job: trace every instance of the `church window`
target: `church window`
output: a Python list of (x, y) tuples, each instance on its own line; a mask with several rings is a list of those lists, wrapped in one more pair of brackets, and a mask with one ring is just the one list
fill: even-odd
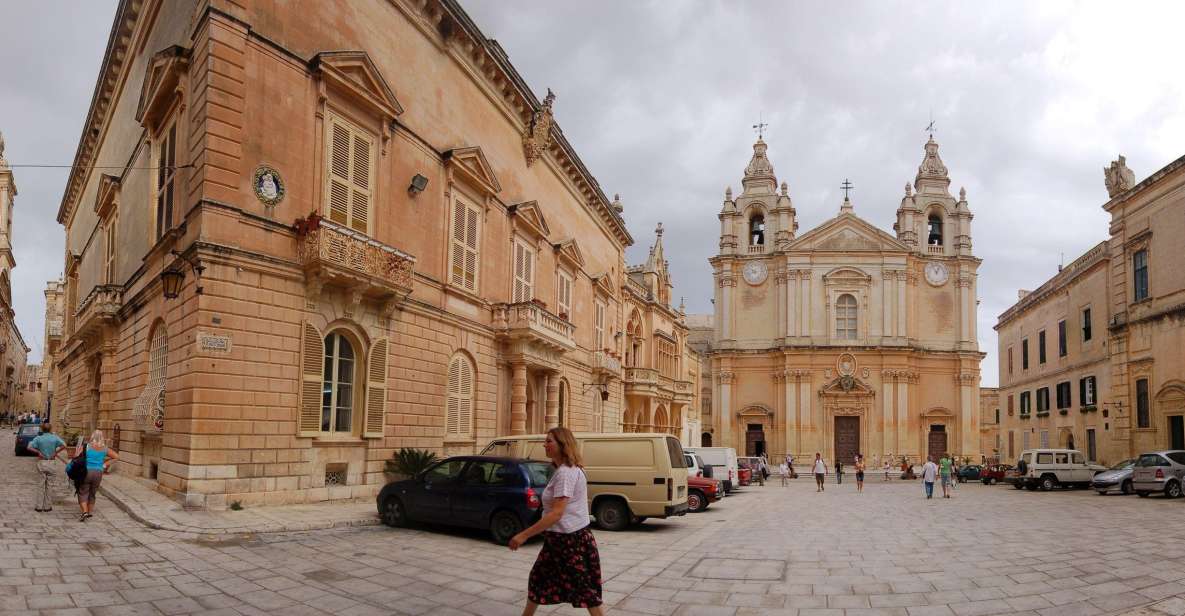
[(754, 214), (750, 220), (750, 245), (764, 245), (764, 237), (765, 227), (764, 216), (761, 214)]
[(362, 233), (370, 234), (371, 203), (373, 199), (373, 190), (375, 138), (339, 117), (331, 115), (328, 124), (327, 150), (326, 215), (328, 219)]
[(446, 413), (446, 436), (454, 436), (467, 437), (471, 436), (473, 431), (473, 408), (474, 370), (467, 357), (458, 352), (449, 363), (447, 382)]
[(1149, 400), (1149, 384), (1147, 379), (1138, 379), (1136, 382), (1136, 400), (1137, 428), (1150, 428)]
[(155, 211), (156, 227), (155, 239), (159, 240), (164, 234), (172, 228), (173, 222), (174, 207), (176, 196), (176, 144), (177, 132), (176, 123), (172, 123), (170, 127), (161, 133), (157, 141), (157, 158), (156, 207)]
[(342, 333), (331, 332), (324, 340), (323, 385), (322, 389), (321, 432), (350, 432), (352, 428), (352, 413), (354, 405), (354, 392), (356, 357), (353, 345)]
[(1134, 297), (1133, 301), (1138, 302), (1148, 298), (1149, 294), (1149, 288), (1147, 258), (1147, 250), (1141, 250), (1133, 253), (1133, 279)]
[(836, 337), (840, 339), (856, 339), (857, 325), (857, 303), (855, 298), (849, 294), (844, 294), (839, 297), (836, 304)]
[(516, 241), (514, 245), (514, 275), (512, 297), (512, 303), (528, 302), (534, 299), (533, 288), (534, 253), (529, 245)]
[(927, 243), (931, 245), (943, 245), (943, 222), (941, 217), (937, 214), (931, 214), (928, 218), (928, 238)]
[(454, 285), (470, 292), (476, 292), (479, 255), (479, 236), (480, 212), (458, 199), (454, 204), (451, 247), (450, 282)]

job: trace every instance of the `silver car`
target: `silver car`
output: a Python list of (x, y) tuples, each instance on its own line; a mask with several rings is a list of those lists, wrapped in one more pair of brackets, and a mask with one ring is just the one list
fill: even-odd
[(1162, 492), (1166, 498), (1176, 498), (1182, 496), (1182, 486), (1185, 481), (1185, 450), (1167, 450), (1163, 451), (1141, 454), (1137, 460), (1133, 473), (1133, 487), (1139, 497), (1146, 497), (1155, 492)]
[(1112, 490), (1118, 490), (1126, 496), (1135, 492), (1132, 483), (1132, 473), (1137, 459), (1128, 459), (1115, 464), (1107, 470), (1094, 475), (1091, 485), (1100, 495), (1106, 495)]

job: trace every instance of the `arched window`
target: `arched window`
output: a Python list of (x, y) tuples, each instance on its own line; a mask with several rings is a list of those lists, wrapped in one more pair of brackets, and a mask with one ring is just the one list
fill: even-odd
[(844, 294), (839, 297), (836, 303), (836, 337), (840, 339), (856, 339), (857, 325), (857, 303), (855, 298), (849, 294)]
[(332, 332), (324, 338), (324, 351), (321, 424), (321, 432), (348, 432), (352, 430), (356, 360), (356, 352), (349, 339), (340, 333)]
[(750, 245), (764, 245), (764, 233), (765, 229), (764, 216), (761, 214), (754, 214), (750, 219), (750, 227), (749, 231), (750, 241)]
[(155, 391), (149, 415), (149, 426), (158, 431), (162, 430), (165, 417), (165, 410), (164, 405), (167, 370), (168, 337), (166, 327), (162, 324), (154, 331), (150, 345), (150, 373), (149, 386)]
[(470, 437), (473, 431), (473, 413), (474, 369), (467, 357), (459, 353), (454, 355), (449, 364), (448, 373), (446, 408), (446, 435)]
[(943, 245), (943, 222), (941, 216), (936, 213), (931, 213), (928, 218), (928, 236), (927, 243), (930, 245)]

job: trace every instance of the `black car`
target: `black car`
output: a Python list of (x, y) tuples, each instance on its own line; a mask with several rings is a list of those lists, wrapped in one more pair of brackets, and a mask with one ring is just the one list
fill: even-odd
[(976, 481), (980, 480), (983, 467), (979, 465), (967, 465), (960, 468), (957, 475), (957, 481), (964, 483), (968, 481)]
[(393, 527), (406, 526), (413, 522), (429, 522), (476, 528), (487, 528), (496, 543), (505, 544), (516, 534), (539, 519), (542, 511), (542, 493), (553, 471), (552, 463), (548, 462), (493, 456), (463, 456), (448, 458), (434, 465), (413, 478), (387, 484), (379, 493), (377, 499), (378, 510), (384, 523)]
[(18, 456), (31, 455), (36, 455), (32, 452), (28, 451), (28, 444), (41, 433), (41, 426), (38, 424), (23, 424), (18, 427), (15, 440), (14, 455)]

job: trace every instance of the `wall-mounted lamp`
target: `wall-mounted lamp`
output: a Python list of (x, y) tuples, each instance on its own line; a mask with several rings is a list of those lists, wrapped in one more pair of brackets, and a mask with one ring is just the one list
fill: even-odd
[(599, 388), (601, 399), (603, 402), (609, 400), (610, 394), (607, 383), (586, 383), (583, 387), (582, 393), (587, 391), (590, 387), (595, 387)]
[[(180, 290), (185, 276), (183, 267), (176, 262), (160, 274), (163, 290), (163, 294), (166, 299), (176, 299), (180, 294)], [(173, 249), (170, 253), (190, 266), (196, 277), (196, 294), (202, 294), (203, 289), (200, 283), (201, 274), (205, 271), (205, 265)]]
[(429, 181), (427, 177), (417, 173), (412, 179), (408, 189), (409, 195), (413, 196), (425, 190)]
[(615, 342), (616, 341), (620, 341), (623, 335), (623, 332), (619, 330), (614, 335)]

